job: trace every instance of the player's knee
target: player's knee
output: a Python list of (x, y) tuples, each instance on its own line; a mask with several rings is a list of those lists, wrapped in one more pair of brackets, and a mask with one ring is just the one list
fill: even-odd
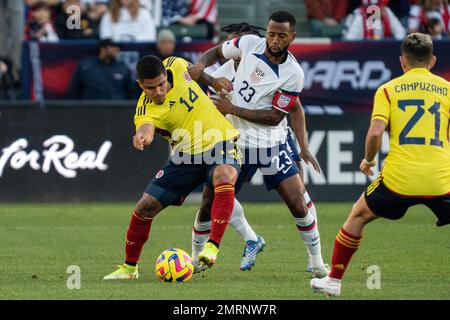
[(302, 218), (306, 216), (308, 212), (308, 209), (304, 201), (304, 200), (299, 198), (291, 205), (289, 207), (293, 216), (297, 218)]
[(229, 184), (234, 185), (236, 181), (237, 177), (237, 172), (235, 168), (234, 167), (221, 165), (222, 166), (218, 166), (214, 173), (213, 179), (214, 185), (221, 184)]
[(143, 197), (138, 201), (136, 205), (135, 212), (140, 216), (144, 218), (152, 218), (158, 214), (161, 210), (161, 204), (154, 198), (148, 195), (143, 195)]
[(358, 220), (360, 223), (365, 224), (377, 218), (370, 210), (367, 206), (362, 203), (361, 204), (361, 200), (358, 200), (357, 202), (353, 204), (352, 209), (352, 211), (349, 217), (349, 220)]

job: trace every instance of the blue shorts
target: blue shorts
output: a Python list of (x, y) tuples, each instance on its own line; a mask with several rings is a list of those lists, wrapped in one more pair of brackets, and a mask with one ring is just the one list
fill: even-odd
[(245, 183), (251, 180), (251, 179), (259, 168), (260, 168), (267, 190), (277, 189), (280, 183), (286, 179), (300, 172), (296, 164), (292, 158), (286, 144), (280, 144), (280, 145), (267, 149), (244, 149), (243, 151), (244, 155), (243, 162), (235, 187), (235, 193), (237, 194)]
[(212, 176), (216, 166), (222, 164), (228, 164), (234, 166), (239, 174), (242, 155), (235, 141), (228, 141), (218, 144), (210, 150), (200, 154), (194, 155), (189, 155), (178, 153), (174, 155), (156, 175), (149, 184), (145, 190), (146, 193), (152, 196), (156, 199), (165, 207), (172, 205), (181, 205), (189, 194), (199, 186), (205, 183), (212, 184)]
[(301, 160), (301, 158), (299, 156), (299, 151), (297, 147), (296, 141), (293, 138), (292, 134), (292, 130), (289, 126), (288, 129), (287, 139), (286, 142), (287, 148), (290, 154), (292, 159), (296, 162), (300, 162)]

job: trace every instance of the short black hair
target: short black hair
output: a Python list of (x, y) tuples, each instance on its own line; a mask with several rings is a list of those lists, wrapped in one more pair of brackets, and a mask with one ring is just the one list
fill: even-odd
[(429, 64), (431, 62), (433, 55), (433, 44), (432, 40), (430, 36), (422, 33), (412, 33), (407, 36), (403, 41), (401, 48), (402, 55), (406, 58), (407, 62), (412, 66), (423, 65)]
[(243, 23), (236, 23), (225, 26), (221, 28), (221, 32), (225, 32), (228, 34), (253, 34), (261, 37), (263, 36), (259, 33), (266, 31), (266, 29), (261, 27), (251, 25), (246, 22), (241, 22)]
[(161, 60), (157, 57), (153, 55), (146, 55), (141, 58), (138, 62), (136, 68), (138, 80), (142, 81), (145, 79), (153, 79), (157, 77), (162, 74), (166, 74), (166, 70)]
[(294, 16), (290, 13), (286, 11), (276, 11), (271, 14), (269, 18), (269, 22), (271, 20), (279, 23), (283, 23), (288, 22), (291, 28), (294, 29), (296, 24), (296, 20)]

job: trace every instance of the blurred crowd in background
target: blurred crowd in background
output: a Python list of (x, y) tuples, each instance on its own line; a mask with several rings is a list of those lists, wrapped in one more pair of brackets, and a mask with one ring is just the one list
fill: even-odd
[[(121, 74), (120, 79), (130, 79), (126, 71), (115, 58), (118, 52), (117, 42), (156, 42), (161, 59), (175, 53), (177, 40), (171, 28), (178, 26), (203, 25), (207, 31), (203, 40), (216, 41), (220, 38), (218, 0), (25, 0), (24, 2), (15, 0), (1, 0), (0, 5), (0, 92), (0, 99), (16, 100), (20, 89), (20, 60), (22, 40), (55, 43), (64, 40), (99, 40), (99, 57), (80, 63), (74, 73), (68, 96), (74, 99), (89, 99), (91, 87), (87, 92), (82, 91), (84, 82), (91, 80), (83, 71), (95, 69), (113, 70), (114, 74)], [(334, 39), (357, 40), (403, 39), (407, 33), (419, 31), (430, 34), (435, 39), (442, 39), (448, 37), (450, 28), (450, 7), (447, 0), (297, 0), (305, 4), (310, 37), (329, 37)], [(115, 99), (132, 97), (125, 84), (121, 94), (117, 95), (118, 89), (113, 87), (108, 89), (112, 94), (105, 93), (105, 98)], [(78, 15), (81, 19), (75, 20)]]
[(365, 39), (376, 40), (390, 38), (400, 40), (404, 38), (407, 33), (420, 32), (429, 34), (435, 39), (441, 39), (449, 36), (450, 26), (450, 7), (447, 0), (325, 0), (304, 0), (307, 7), (311, 37), (321, 37), (325, 36), (341, 38), (345, 40), (360, 40)]

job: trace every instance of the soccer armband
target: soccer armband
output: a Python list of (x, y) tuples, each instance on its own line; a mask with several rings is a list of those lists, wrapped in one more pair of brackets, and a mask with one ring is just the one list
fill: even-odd
[(294, 92), (279, 91), (275, 93), (272, 101), (272, 105), (274, 108), (286, 113), (289, 113), (294, 106), (297, 98), (299, 94)]

